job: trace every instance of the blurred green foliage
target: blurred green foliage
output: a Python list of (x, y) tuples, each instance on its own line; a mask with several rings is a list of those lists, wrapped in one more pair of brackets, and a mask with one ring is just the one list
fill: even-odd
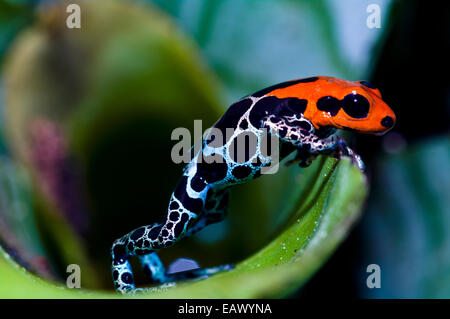
[(375, 262), (380, 265), (382, 273), (381, 289), (363, 290), (366, 297), (375, 298), (450, 298), (450, 292), (450, 202), (450, 136), (443, 136), (415, 144), (400, 153), (382, 158), (377, 168), (379, 176), (373, 186), (373, 194), (368, 204), (368, 217), (365, 223), (365, 247), (367, 264)]
[(33, 19), (33, 10), (34, 8), (33, 1), (23, 0), (24, 1), (16, 0), (5, 0), (0, 2), (0, 66), (1, 68), (4, 55), (13, 40), (17, 34), (19, 32), (25, 27), (31, 23)]
[[(346, 2), (336, 1), (281, 0), (277, 1), (218, 0), (214, 1), (190, 0), (146, 0), (155, 4), (175, 19), (182, 28), (193, 37), (210, 65), (225, 84), (229, 94), (229, 104), (239, 98), (266, 86), (292, 79), (316, 75), (327, 75), (356, 80), (367, 78), (378, 53), (375, 46), (383, 36), (385, 29), (369, 29), (365, 26), (367, 14), (366, 7), (373, 2), (367, 0)], [(376, 1), (382, 9), (382, 20), (388, 14), (391, 0)]]

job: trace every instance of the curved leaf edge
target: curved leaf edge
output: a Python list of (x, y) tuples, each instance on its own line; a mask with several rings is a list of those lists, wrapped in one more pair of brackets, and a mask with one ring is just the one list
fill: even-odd
[[(137, 295), (122, 296), (112, 292), (77, 289), (70, 289), (59, 283), (51, 283), (32, 274), (16, 264), (11, 258), (0, 257), (0, 282), (4, 283), (0, 289), (0, 297), (5, 298), (90, 298), (94, 299), (109, 298), (188, 298), (248, 298), (263, 298), (284, 297), (295, 291), (314, 274), (343, 240), (350, 229), (360, 215), (361, 208), (367, 194), (367, 182), (365, 176), (345, 158), (339, 161), (328, 157), (323, 163), (320, 176), (313, 185), (313, 189), (307, 197), (316, 203), (305, 211), (304, 205), (298, 209), (295, 215), (297, 219), (267, 245), (255, 254), (238, 264), (234, 270), (216, 275), (208, 279), (196, 282), (180, 283), (175, 287)], [(313, 228), (309, 227), (310, 234), (301, 240), (298, 231), (306, 227), (312, 218), (319, 222)], [(15, 282), (10, 285), (5, 284), (13, 277)], [(274, 261), (281, 256), (280, 262)], [(290, 258), (282, 259), (290, 254)]]

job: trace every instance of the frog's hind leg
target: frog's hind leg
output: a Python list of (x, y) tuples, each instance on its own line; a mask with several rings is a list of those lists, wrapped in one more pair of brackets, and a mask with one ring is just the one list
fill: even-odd
[(116, 289), (121, 292), (131, 292), (136, 291), (131, 266), (128, 260), (130, 256), (138, 256), (147, 274), (153, 282), (165, 283), (177, 278), (198, 275), (209, 275), (223, 269), (230, 269), (229, 265), (222, 267), (215, 267), (211, 269), (197, 270), (181, 275), (168, 276), (161, 262), (155, 252), (162, 248), (170, 247), (184, 237), (189, 236), (207, 225), (221, 220), (225, 214), (228, 193), (224, 191), (216, 194), (215, 198), (220, 197), (211, 208), (205, 207), (205, 201), (210, 203), (208, 192), (211, 184), (194, 191), (191, 186), (191, 181), (188, 177), (191, 171), (187, 170), (171, 197), (167, 214), (164, 222), (138, 228), (114, 242), (112, 249), (112, 272)]
[(208, 192), (204, 208), (198, 219), (195, 224), (190, 228), (188, 230), (185, 236), (190, 236), (201, 230), (205, 227), (211, 224), (217, 223), (221, 221), (225, 218), (228, 209), (229, 195), (229, 189), (223, 189), (219, 191), (215, 191), (211, 188)]
[(111, 253), (112, 257), (112, 272), (115, 288), (120, 292), (133, 292), (136, 288), (134, 282), (132, 269), (128, 259), (132, 256), (137, 256), (144, 267), (144, 270), (153, 282), (157, 282), (164, 283), (168, 280), (165, 275), (165, 270), (159, 258), (155, 252), (160, 249), (172, 246), (185, 235), (189, 225), (197, 219), (197, 214), (185, 212), (177, 216), (172, 212), (168, 216), (164, 224), (157, 223), (152, 225), (143, 226), (131, 232), (114, 242)]
[[(187, 178), (183, 177), (182, 181), (177, 187), (171, 198), (167, 215), (164, 222), (140, 227), (119, 239), (115, 241), (112, 247), (112, 273), (116, 289), (120, 292), (134, 292), (136, 289), (133, 278), (133, 272), (130, 264), (128, 260), (131, 256), (138, 256), (144, 266), (145, 270), (153, 282), (158, 282), (165, 283), (168, 279), (165, 275), (165, 270), (155, 252), (162, 248), (173, 246), (178, 241), (184, 237), (189, 228), (195, 224), (204, 207), (203, 198), (202, 194), (196, 198), (190, 198), (186, 191), (186, 182)], [(147, 257), (139, 257), (139, 256), (151, 255)], [(208, 189), (205, 189), (205, 196)]]
[[(187, 231), (185, 236), (191, 236), (205, 227), (211, 224), (221, 222), (225, 217), (228, 209), (229, 195), (229, 190), (227, 189), (216, 191), (211, 188), (209, 191), (203, 210), (195, 224)], [(235, 266), (232, 264), (225, 264), (217, 266), (205, 268), (201, 268), (175, 273), (168, 275), (172, 281), (185, 280), (198, 280), (207, 278), (219, 272), (232, 270)]]
[[(152, 254), (158, 245), (157, 237), (161, 228), (161, 224), (152, 224), (154, 225), (144, 226), (137, 229), (117, 240), (113, 243), (111, 251), (112, 259), (112, 274), (116, 290), (123, 293), (135, 290), (135, 286), (133, 276), (133, 271), (130, 263), (129, 258), (134, 255), (140, 256)], [(158, 265), (155, 262), (150, 265)], [(156, 271), (158, 275), (161, 271)], [(162, 270), (164, 274), (164, 267)]]
[[(156, 252), (152, 252), (147, 254), (138, 256), (141, 266), (150, 282), (154, 284), (161, 284), (185, 280), (197, 280), (204, 279), (216, 273), (233, 269), (235, 265), (227, 264), (213, 267), (192, 269), (190, 270), (168, 274), (163, 265)], [(190, 228), (188, 227), (183, 237), (188, 237), (199, 231), (208, 225), (219, 222), (225, 217), (228, 207), (229, 189), (223, 189), (219, 191), (213, 191), (213, 189), (209, 189), (207, 198), (203, 210)], [(176, 215), (172, 218), (170, 213), (168, 219), (164, 227), (172, 228), (170, 220), (175, 219)], [(172, 208), (177, 208), (176, 205), (171, 204)]]

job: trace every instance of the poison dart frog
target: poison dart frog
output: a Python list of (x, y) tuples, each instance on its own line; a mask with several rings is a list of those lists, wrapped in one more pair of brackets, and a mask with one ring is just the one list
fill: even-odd
[[(112, 274), (116, 290), (123, 293), (143, 290), (135, 287), (129, 257), (137, 256), (144, 271), (153, 284), (165, 284), (186, 278), (206, 277), (223, 270), (231, 269), (233, 265), (224, 265), (211, 268), (197, 269), (177, 274), (168, 274), (157, 254), (158, 249), (170, 247), (183, 238), (193, 234), (210, 224), (221, 221), (226, 215), (230, 187), (252, 180), (261, 175), (261, 170), (271, 164), (272, 156), (268, 153), (262, 153), (261, 144), (264, 133), (279, 141), (279, 155), (281, 159), (295, 151), (295, 158), (286, 164), (298, 163), (301, 167), (307, 167), (318, 154), (328, 154), (336, 157), (347, 156), (363, 171), (364, 165), (360, 157), (348, 147), (343, 139), (337, 138), (334, 134), (337, 129), (373, 134), (383, 134), (394, 126), (396, 119), (394, 112), (382, 99), (380, 91), (373, 85), (366, 81), (353, 82), (325, 76), (315, 76), (285, 82), (266, 88), (243, 98), (231, 105), (213, 127), (224, 133), (221, 138), (216, 138), (212, 135), (206, 136), (202, 143), (201, 149), (186, 166), (179, 182), (170, 198), (167, 215), (163, 222), (138, 228), (114, 242), (112, 248)], [(251, 147), (245, 147), (239, 161), (236, 157), (240, 152), (232, 152), (236, 147), (236, 141), (243, 133), (257, 142)], [(225, 134), (226, 129), (232, 129), (232, 134)]]

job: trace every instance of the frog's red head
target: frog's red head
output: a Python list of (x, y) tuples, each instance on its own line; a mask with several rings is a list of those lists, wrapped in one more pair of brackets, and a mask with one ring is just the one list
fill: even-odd
[(322, 86), (316, 88), (310, 97), (315, 105), (316, 110), (312, 110), (312, 122), (319, 127), (324, 126), (332, 126), (341, 129), (348, 129), (357, 131), (363, 133), (383, 134), (390, 130), (395, 124), (396, 118), (394, 113), (388, 105), (382, 100), (380, 91), (374, 86), (367, 81), (354, 82), (341, 80), (329, 77), (321, 77)]
[(380, 91), (367, 81), (353, 82), (330, 77), (320, 76), (313, 78), (316, 80), (306, 83), (300, 83), (284, 89), (273, 91), (272, 94), (279, 97), (297, 96), (300, 98), (306, 98), (308, 102), (304, 115), (308, 119), (312, 122), (316, 129), (322, 127), (331, 126), (340, 129), (348, 129), (363, 133), (383, 134), (392, 128), (395, 124), (396, 118), (394, 113), (386, 103), (382, 100)]

